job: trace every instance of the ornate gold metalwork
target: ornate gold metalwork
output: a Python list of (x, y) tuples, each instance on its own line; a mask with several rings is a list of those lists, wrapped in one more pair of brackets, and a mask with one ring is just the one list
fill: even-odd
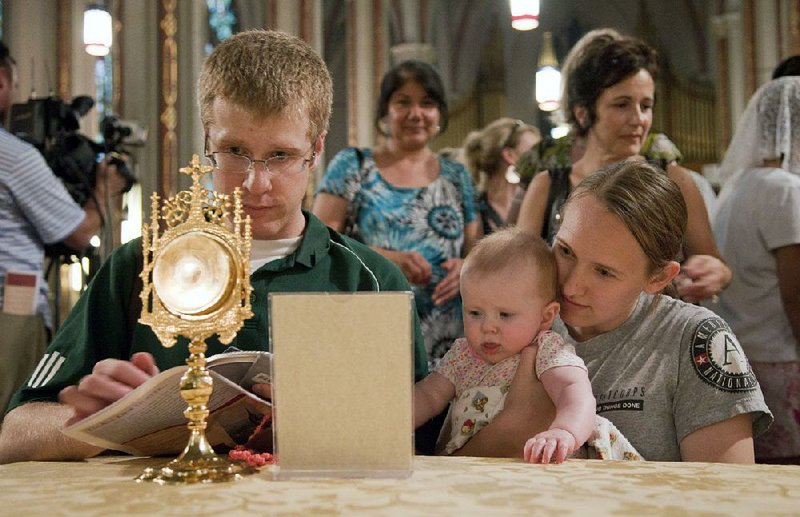
[(159, 119), (160, 155), (158, 178), (158, 187), (163, 195), (168, 196), (174, 193), (178, 189), (173, 172), (177, 167), (177, 106), (178, 84), (177, 31), (177, 0), (160, 0), (158, 4), (159, 25)]
[[(251, 241), (250, 219), (242, 216), (241, 192), (237, 188), (232, 197), (210, 192), (200, 186), (200, 177), (212, 169), (201, 165), (198, 156), (194, 155), (190, 166), (179, 170), (192, 177), (192, 187), (166, 200), (159, 214), (159, 196), (155, 192), (151, 198), (151, 223), (143, 227), (142, 313), (139, 321), (151, 327), (164, 347), (173, 347), (179, 334), (190, 339), (187, 371), (180, 380), (181, 397), (189, 404), (184, 414), (189, 421), (190, 439), (182, 454), (160, 469), (148, 469), (136, 480), (173, 484), (229, 481), (253, 472), (252, 468), (243, 463), (232, 462), (215, 454), (205, 435), (208, 413), (207, 404), (212, 392), (212, 379), (205, 365), (206, 339), (216, 333), (223, 344), (229, 344), (245, 320), (253, 315), (250, 302), (249, 262)], [(163, 233), (158, 232), (163, 222)]]
[[(58, 79), (57, 92), (61, 99), (70, 99), (71, 85), (70, 77), (72, 60), (71, 58), (70, 45), (58, 45), (57, 52), (57, 69)], [(71, 3), (66, 0), (59, 0), (57, 6), (58, 17), (57, 20), (56, 35), (57, 41), (65, 42), (70, 41), (72, 37), (71, 25), (72, 10)]]

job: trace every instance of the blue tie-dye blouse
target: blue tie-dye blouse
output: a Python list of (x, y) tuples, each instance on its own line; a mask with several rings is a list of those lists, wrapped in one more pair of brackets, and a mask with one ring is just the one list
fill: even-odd
[(359, 238), (368, 245), (398, 251), (417, 251), (434, 267), (431, 282), (425, 286), (412, 285), (429, 357), (433, 360), (440, 358), (450, 346), (454, 339), (463, 335), (460, 296), (439, 307), (434, 306), (431, 298), (435, 285), (447, 274), (440, 264), (448, 259), (462, 257), (464, 246), (464, 227), (477, 217), (473, 182), (464, 165), (439, 157), (440, 173), (436, 180), (424, 187), (418, 188), (397, 187), (385, 181), (377, 167), (370, 149), (361, 149), (363, 166), (359, 167), (359, 158), (354, 148), (347, 148), (338, 153), (330, 163), (317, 191), (344, 198), (355, 215)]

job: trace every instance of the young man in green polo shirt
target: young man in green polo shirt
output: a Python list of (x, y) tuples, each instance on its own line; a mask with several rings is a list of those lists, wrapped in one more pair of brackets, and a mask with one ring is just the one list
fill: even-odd
[[(335, 233), (301, 207), (308, 182), (322, 152), (331, 110), (332, 90), (329, 73), (322, 59), (303, 41), (276, 31), (251, 31), (237, 34), (219, 45), (205, 62), (198, 86), (198, 99), (206, 140), (206, 154), (215, 167), (213, 171), (215, 190), (230, 194), (237, 187), (242, 187), (244, 212), (251, 217), (253, 238), (251, 271), (253, 317), (245, 323), (232, 345), (243, 350), (268, 350), (267, 293), (291, 291), (410, 291), (406, 278), (394, 265), (364, 245)], [(14, 461), (83, 458), (99, 453), (101, 449), (64, 437), (60, 430), (66, 423), (85, 417), (117, 400), (161, 370), (184, 363), (186, 352), (182, 347), (163, 348), (149, 327), (136, 323), (136, 279), (141, 266), (141, 242), (137, 240), (120, 247), (101, 268), (86, 293), (81, 297), (31, 378), (13, 398), (0, 433), (0, 464)], [(416, 320), (415, 373), (417, 380), (427, 374), (427, 359)], [(208, 340), (208, 356), (224, 350), (215, 340)]]

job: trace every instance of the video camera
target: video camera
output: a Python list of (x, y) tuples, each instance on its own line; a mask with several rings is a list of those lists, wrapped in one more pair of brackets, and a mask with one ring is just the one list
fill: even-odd
[(126, 181), (125, 193), (138, 181), (122, 157), (125, 152), (121, 145), (133, 134), (133, 128), (123, 125), (113, 116), (106, 116), (100, 124), (105, 144), (98, 144), (78, 132), (80, 120), (94, 105), (93, 98), (86, 96), (75, 97), (69, 105), (53, 96), (40, 99), (32, 99), (25, 103), (13, 105), (11, 109), (9, 131), (39, 149), (55, 175), (60, 178), (75, 201), (82, 206), (91, 198), (96, 184), (97, 164), (104, 155), (110, 156), (110, 163), (115, 165), (119, 173)]

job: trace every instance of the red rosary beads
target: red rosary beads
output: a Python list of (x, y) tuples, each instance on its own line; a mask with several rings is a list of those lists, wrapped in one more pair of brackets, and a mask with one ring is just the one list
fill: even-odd
[(229, 459), (237, 461), (244, 461), (253, 467), (259, 468), (265, 465), (274, 463), (274, 456), (270, 453), (257, 453), (251, 449), (247, 449), (241, 445), (237, 445), (233, 450), (229, 451)]
[[(258, 468), (268, 464), (273, 464), (275, 461), (275, 456), (269, 452), (259, 453), (242, 445), (238, 445), (229, 452), (229, 459), (237, 461), (244, 461), (253, 467)], [(271, 415), (265, 415), (262, 419), (248, 439), (248, 442), (255, 436), (261, 432), (263, 428), (271, 419)]]

